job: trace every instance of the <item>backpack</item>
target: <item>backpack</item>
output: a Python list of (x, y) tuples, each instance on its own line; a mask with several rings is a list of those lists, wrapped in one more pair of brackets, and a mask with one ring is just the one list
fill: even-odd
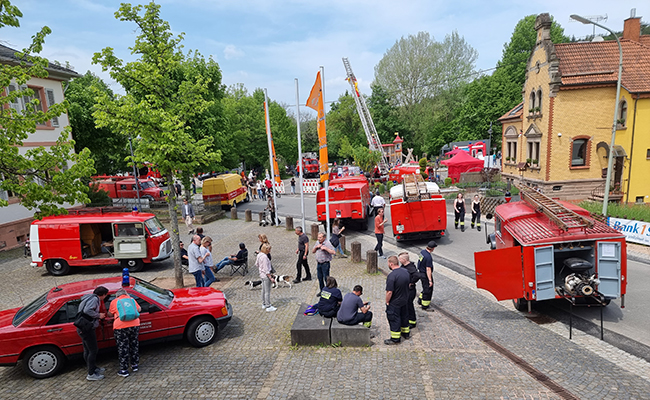
[(116, 305), (119, 317), (121, 321), (132, 321), (139, 318), (140, 314), (137, 308), (136, 302), (133, 298), (130, 297), (126, 298), (119, 298)]
[(318, 304), (313, 304), (315, 305), (309, 305), (306, 310), (305, 309), (304, 315), (308, 316), (312, 316), (317, 314), (319, 313)]

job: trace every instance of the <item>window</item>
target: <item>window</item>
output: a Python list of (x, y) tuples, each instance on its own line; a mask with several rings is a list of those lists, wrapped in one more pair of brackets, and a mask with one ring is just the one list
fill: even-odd
[(646, 158), (646, 159), (650, 160), (650, 149), (647, 149)]
[(572, 145), (572, 154), (571, 165), (572, 167), (579, 166), (585, 166), (587, 161), (586, 158), (587, 154), (587, 150), (588, 140), (586, 139), (574, 139)]
[(536, 106), (539, 110), (537, 111), (541, 112), (542, 102), (542, 91), (540, 88), (537, 92), (537, 102)]
[(143, 225), (140, 223), (120, 223), (115, 225), (116, 236), (122, 237), (129, 236), (144, 236)]
[(637, 196), (635, 202), (638, 204), (643, 204), (644, 202), (644, 196)]
[(625, 99), (622, 99), (620, 103), (619, 104), (619, 114), (617, 123), (623, 126), (627, 125), (626, 124), (627, 116), (627, 103)]
[(78, 311), (78, 308), (81, 301), (80, 299), (76, 299), (68, 302), (63, 305), (53, 316), (47, 323), (46, 325), (55, 325), (74, 322), (74, 320)]
[(532, 113), (534, 110), (536, 106), (536, 96), (534, 90), (530, 95), (530, 106), (529, 111)]
[(539, 161), (540, 147), (540, 142), (538, 141), (528, 141), (527, 158), (531, 160), (531, 164), (538, 165)]

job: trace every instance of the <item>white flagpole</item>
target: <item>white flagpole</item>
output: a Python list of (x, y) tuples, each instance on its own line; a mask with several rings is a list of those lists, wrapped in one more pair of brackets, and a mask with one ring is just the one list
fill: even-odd
[(276, 198), (275, 193), (275, 178), (274, 163), (272, 147), (270, 126), (270, 122), (269, 118), (270, 110), (267, 94), (267, 90), (264, 88), (265, 102), (265, 118), (266, 126), (267, 140), (269, 151), (271, 173), (271, 177), (272, 187), (271, 189), (273, 197), (273, 201), (275, 210), (275, 221), (276, 227), (278, 224), (278, 211)]
[(303, 232), (305, 232), (305, 207), (304, 203), (303, 180), (303, 172), (301, 139), (300, 115), (299, 100), (299, 89), (298, 80), (299, 79), (295, 78), (296, 93), (296, 97), (297, 129), (298, 149), (299, 153), (298, 161), (299, 169), (299, 185), (301, 204), (301, 212), (302, 220), (301, 224)]
[[(327, 239), (331, 238), (330, 219), (330, 214), (329, 191), (329, 175), (328, 176), (328, 180), (325, 181), (325, 193), (326, 215), (326, 225)], [(321, 77), (321, 90), (323, 105), (323, 110), (324, 114), (323, 116), (324, 122), (324, 126), (326, 121), (325, 117), (326, 115), (325, 108), (325, 102), (324, 79), (324, 67), (320, 65)], [(329, 165), (327, 165), (328, 173), (329, 173)], [(328, 157), (328, 163), (329, 161), (329, 155)]]

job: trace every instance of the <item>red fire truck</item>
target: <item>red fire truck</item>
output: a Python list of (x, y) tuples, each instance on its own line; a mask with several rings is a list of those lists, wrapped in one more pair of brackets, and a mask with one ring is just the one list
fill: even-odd
[(552, 199), (528, 187), (522, 187), (519, 192), (523, 201), (501, 204), (495, 208), (495, 233), (490, 235), (488, 241), (494, 250), (475, 253), (476, 287), (490, 291), (499, 301), (512, 299), (518, 310), (530, 309), (532, 302), (562, 298), (574, 300), (580, 298), (605, 305), (612, 299), (621, 298), (621, 307), (624, 307), (624, 296), (626, 292), (627, 265), (625, 237), (619, 232), (590, 216), (589, 212), (573, 204)]
[[(98, 188), (107, 192), (110, 198), (137, 198), (136, 185), (135, 179), (131, 176), (98, 176), (93, 177), (94, 181), (90, 183), (91, 186), (97, 184)], [(140, 198), (152, 200), (164, 200), (166, 197), (163, 190), (157, 187), (155, 183), (149, 179), (138, 179), (139, 185)]]
[[(361, 230), (366, 230), (368, 226), (368, 217), (371, 200), (368, 181), (366, 177), (361, 175), (357, 176), (338, 177), (336, 180), (331, 180), (329, 186), (329, 207), (331, 219), (340, 218), (346, 225), (351, 222), (356, 223)], [(321, 188), (317, 193), (316, 201), (317, 215), (318, 221), (325, 222), (326, 217), (325, 189)]]
[[(303, 172), (303, 178), (317, 178), (320, 176), (319, 163), (315, 153), (304, 153), (302, 162)], [(300, 171), (300, 161), (297, 161), (296, 168)]]
[(404, 164), (396, 166), (391, 169), (389, 173), (388, 180), (392, 181), (395, 183), (402, 183), (402, 178), (404, 175), (415, 174), (420, 174), (420, 167), (418, 163), (410, 163), (408, 164)]
[(391, 220), (394, 236), (397, 241), (416, 239), (439, 238), (445, 235), (447, 223), (446, 202), (437, 185), (431, 182), (425, 182), (420, 174), (403, 175), (402, 184), (392, 187), (390, 191), (390, 202)]
[(68, 215), (53, 216), (34, 221), (30, 229), (30, 239), (32, 259), (31, 266), (45, 267), (52, 275), (64, 275), (69, 273), (72, 267), (78, 266), (119, 265), (134, 272), (142, 270), (145, 264), (168, 258), (172, 252), (170, 234), (154, 214), (134, 212), (112, 212), (104, 207), (78, 210), (71, 210)]

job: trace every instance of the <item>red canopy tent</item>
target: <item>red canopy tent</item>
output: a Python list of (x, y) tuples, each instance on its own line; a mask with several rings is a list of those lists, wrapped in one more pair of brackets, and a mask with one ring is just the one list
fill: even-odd
[(441, 161), (441, 164), (448, 166), (448, 176), (452, 179), (452, 183), (456, 183), (459, 181), (461, 173), (481, 171), (484, 165), (484, 161), (473, 157), (464, 151), (461, 151), (452, 158), (448, 160)]
[(445, 153), (445, 156), (450, 157), (455, 155), (459, 153), (459, 152), (463, 152), (465, 151), (457, 147), (450, 151)]

